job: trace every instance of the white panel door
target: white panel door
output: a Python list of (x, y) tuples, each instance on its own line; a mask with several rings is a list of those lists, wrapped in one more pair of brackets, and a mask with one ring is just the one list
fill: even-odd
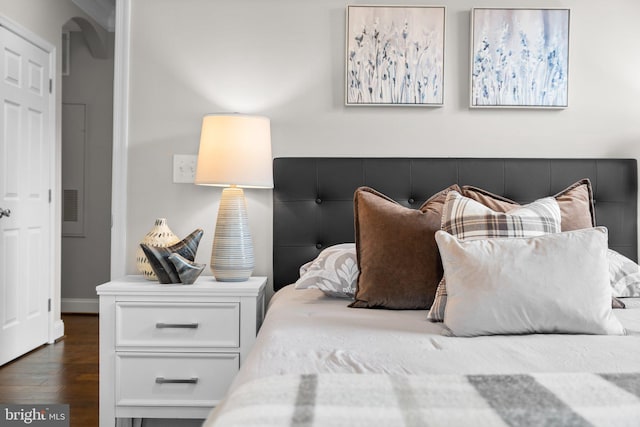
[(7, 29), (0, 27), (0, 197), (0, 209), (11, 213), (0, 218), (0, 366), (48, 341), (48, 304), (51, 276), (50, 240), (51, 236), (50, 216), (52, 212), (49, 196), (50, 182), (50, 157), (53, 153), (47, 131), (50, 119), (49, 54)]

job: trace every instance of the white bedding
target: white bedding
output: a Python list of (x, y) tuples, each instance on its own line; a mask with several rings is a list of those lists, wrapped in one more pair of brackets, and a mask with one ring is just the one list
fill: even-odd
[[(273, 375), (324, 373), (446, 374), (503, 374), (565, 372), (619, 373), (640, 371), (640, 298), (626, 298), (626, 310), (613, 310), (628, 332), (626, 336), (557, 335), (488, 336), (469, 338), (450, 337), (443, 335), (444, 329), (442, 323), (430, 323), (425, 310), (401, 311), (347, 308), (348, 300), (328, 297), (316, 289), (296, 290), (289, 285), (276, 293), (272, 299), (265, 319), (253, 348), (232, 385), (231, 390), (254, 379)], [(204, 425), (210, 425), (211, 415)]]

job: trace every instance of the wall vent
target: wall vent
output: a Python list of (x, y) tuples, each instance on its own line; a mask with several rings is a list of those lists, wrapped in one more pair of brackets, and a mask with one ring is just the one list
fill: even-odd
[(68, 222), (78, 222), (78, 190), (72, 189), (64, 189), (63, 192), (63, 221)]

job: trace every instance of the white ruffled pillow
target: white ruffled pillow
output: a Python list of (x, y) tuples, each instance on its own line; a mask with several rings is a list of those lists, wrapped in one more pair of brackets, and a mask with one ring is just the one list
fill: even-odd
[(300, 277), (295, 284), (295, 289), (319, 289), (328, 296), (354, 299), (359, 272), (357, 262), (355, 245), (353, 242), (331, 246), (322, 251), (314, 260), (307, 263), (300, 267)]

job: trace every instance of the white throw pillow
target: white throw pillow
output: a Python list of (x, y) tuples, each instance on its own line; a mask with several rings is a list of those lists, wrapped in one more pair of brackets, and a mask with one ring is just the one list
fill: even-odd
[(610, 279), (614, 297), (640, 297), (640, 266), (625, 256), (613, 250), (609, 249), (608, 253), (608, 257), (610, 265)]
[(312, 288), (319, 289), (327, 295), (334, 297), (349, 298), (354, 299), (359, 272), (357, 264), (356, 251), (354, 242), (331, 246), (325, 249), (313, 260), (303, 265), (299, 271), (300, 277), (295, 284), (295, 289), (307, 289)]
[(455, 336), (472, 336), (502, 334), (558, 333), (622, 335), (626, 331), (612, 313), (609, 274), (607, 230), (602, 227), (593, 228), (527, 238), (489, 239), (462, 241), (444, 231), (437, 231), (436, 240), (442, 257), (448, 294), (444, 317), (444, 323)]
[[(442, 230), (446, 231), (460, 239), (471, 240), (495, 238), (531, 237), (551, 233), (561, 232), (561, 211), (557, 202), (553, 197), (543, 198), (522, 206), (517, 205), (511, 210), (507, 212), (497, 212), (472, 199), (465, 197), (454, 191), (447, 194), (442, 213)], [(437, 287), (435, 299), (428, 313), (427, 317), (430, 321), (439, 322), (443, 321), (447, 298), (446, 280), (442, 279)]]

